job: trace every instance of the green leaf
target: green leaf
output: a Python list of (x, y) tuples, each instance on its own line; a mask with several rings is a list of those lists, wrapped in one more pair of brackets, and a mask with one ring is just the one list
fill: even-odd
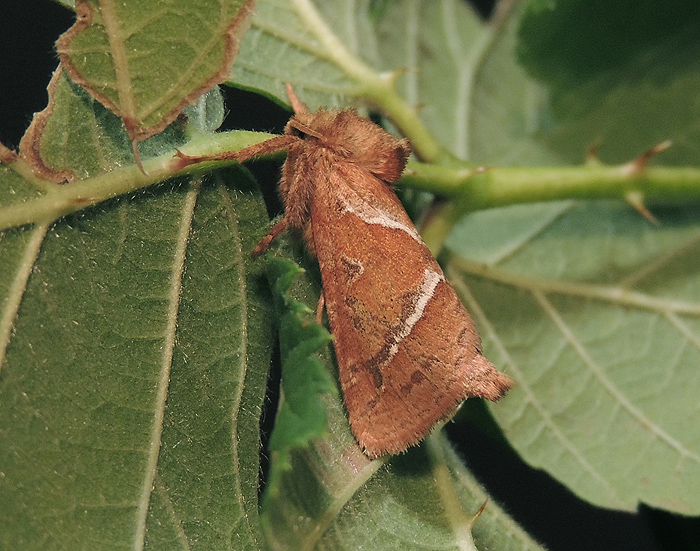
[[(87, 209), (58, 221), (10, 228), (0, 233), (0, 545), (7, 549), (146, 548), (260, 549), (262, 537), (258, 518), (259, 422), (272, 346), (271, 302), (262, 263), (250, 260), (248, 253), (264, 232), (268, 219), (257, 186), (241, 167), (213, 174), (209, 179), (182, 178)], [(58, 79), (52, 95), (53, 108), (35, 135), (38, 156), (80, 174), (118, 174), (117, 163), (128, 142), (120, 138), (113, 116), (65, 79)], [(1, 168), (0, 197), (16, 197), (18, 208), (38, 193), (53, 199), (82, 181), (57, 186), (30, 174), (24, 161), (14, 159)], [(153, 139), (153, 148), (171, 152), (182, 136), (217, 126), (216, 101), (201, 103), (188, 124)], [(64, 150), (53, 147), (64, 129)]]
[(248, 254), (261, 235), (260, 229), (265, 227), (267, 218), (254, 184), (240, 168), (217, 175), (212, 182), (215, 186), (200, 195), (194, 211), (181, 292), (178, 328), (156, 482), (157, 499), (151, 503), (146, 526), (148, 532), (147, 544), (158, 544), (158, 537), (150, 540), (152, 527), (167, 528), (170, 537), (181, 543), (184, 534), (189, 546), (201, 545), (204, 549), (258, 549), (260, 545), (257, 508), (259, 449), (259, 423), (270, 358), (274, 328), (270, 322), (272, 314), (263, 263), (253, 261)]
[[(691, 420), (700, 390), (696, 367), (700, 361), (696, 344), (700, 309), (700, 265), (696, 262), (700, 220), (696, 209), (688, 208), (659, 213), (660, 227), (653, 227), (633, 211), (617, 205), (569, 203), (540, 208), (538, 224), (523, 224), (520, 207), (473, 215), (459, 226), (449, 244), (470, 254), (470, 261), (455, 261), (454, 278), (461, 270), (460, 289), (479, 318), (487, 352), (493, 361), (518, 381), (518, 387), (492, 410), (514, 448), (531, 464), (547, 470), (588, 501), (602, 506), (634, 510), (639, 502), (694, 515), (700, 508), (700, 452), (697, 429)], [(479, 240), (498, 224), (500, 232)]]
[(270, 503), (279, 498), (281, 479), (292, 467), (290, 460), (292, 451), (307, 448), (313, 439), (320, 438), (327, 434), (328, 424), (326, 409), (320, 395), (326, 393), (337, 393), (336, 386), (322, 364), (315, 356), (322, 348), (326, 348), (332, 337), (325, 329), (313, 321), (311, 310), (302, 302), (289, 293), (293, 280), (304, 271), (289, 259), (273, 257), (268, 261), (268, 275), (275, 298), (277, 315), (279, 319), (281, 366), (281, 396), (275, 423), (268, 446), (271, 457), (271, 465), (262, 505), (263, 520), (268, 531), (272, 527), (266, 514), (274, 506)]
[[(168, 178), (175, 173), (175, 148), (182, 145), (189, 138), (202, 140), (221, 124), (223, 113), (222, 97), (218, 89), (213, 89), (184, 111), (185, 116), (168, 127), (162, 133), (141, 143), (146, 172), (133, 165), (133, 155), (126, 132), (117, 117), (70, 80), (59, 66), (49, 85), (49, 103), (46, 109), (36, 114), (21, 141), (19, 156), (5, 149), (0, 167), (0, 195), (4, 200), (0, 205), (0, 229), (31, 223), (49, 223), (63, 216), (122, 194), (145, 188)], [(234, 143), (242, 138), (237, 132), (233, 135)], [(67, 182), (72, 185), (53, 185)]]
[[(693, 259), (699, 224), (690, 209), (655, 211), (663, 224), (654, 228), (625, 206), (563, 202), (501, 209), (466, 217), (446, 245), (465, 260), (453, 263), (451, 277), (479, 287), (467, 304), (480, 321), (490, 358), (520, 382), (504, 402), (490, 406), (513, 445), (528, 462), (546, 469), (582, 497), (596, 504), (630, 510), (639, 502), (691, 514), (699, 512), (698, 433), (688, 423), (694, 409), (691, 396), (699, 390), (692, 374), (696, 364), (697, 272)], [(690, 86), (700, 74), (685, 54), (654, 58), (654, 70), (668, 75), (657, 82), (664, 94), (678, 89), (685, 119), (673, 116), (675, 102), (650, 102), (650, 78), (616, 78), (608, 88), (568, 88), (565, 92), (581, 100), (575, 109), (558, 109), (563, 91), (530, 76), (517, 62), (518, 34), (525, 6), (504, 4), (487, 27), (461, 2), (391, 2), (377, 24), (378, 71), (401, 67), (416, 67), (398, 81), (410, 103), (426, 104), (420, 113), (434, 134), (461, 157), (493, 165), (536, 165), (582, 158), (593, 137), (613, 127), (625, 128), (614, 142), (605, 139), (600, 154), (625, 161), (664, 138), (682, 136), (672, 162), (691, 164), (697, 160), (698, 140)], [(308, 39), (295, 35), (286, 47), (305, 51), (305, 66), (326, 67), (328, 58), (313, 52)], [(615, 112), (611, 97), (648, 104), (642, 110)], [(572, 25), (561, 20), (548, 33), (563, 36)], [(555, 24), (548, 18), (536, 25), (531, 16), (527, 24), (533, 29)], [(649, 51), (661, 52), (670, 45), (657, 39)], [(646, 346), (655, 328), (660, 331), (655, 347)], [(300, 70), (293, 53), (288, 71)], [(520, 36), (522, 40), (534, 40), (535, 31)], [(655, 393), (653, 384), (661, 384), (665, 392)], [(359, 30), (349, 43), (358, 42)], [(630, 83), (637, 89), (630, 97)]]
[(209, 541), (222, 548), (233, 539), (250, 547), (257, 541), (258, 420), (265, 388), (271, 331), (260, 288), (261, 269), (243, 261), (255, 228), (266, 223), (259, 199), (247, 191), (230, 190), (221, 182), (203, 190), (179, 184), (69, 218), (53, 227), (41, 243), (41, 229), (7, 232), (2, 240), (14, 249), (14, 281), (27, 277), (25, 290), (17, 283), (8, 292), (2, 317), (12, 320), (11, 306), (19, 305), (3, 363), (0, 385), (0, 444), (3, 479), (0, 489), (2, 536), (6, 548), (41, 549), (47, 547), (73, 548), (88, 540), (110, 542), (116, 547), (139, 542)]
[(353, 54), (360, 55), (365, 62), (375, 58), (375, 38), (366, 9), (356, 9), (353, 3), (346, 0), (331, 2), (313, 2), (309, 0), (263, 0), (258, 2), (251, 27), (241, 44), (241, 49), (235, 65), (232, 81), (236, 84), (263, 91), (286, 102), (285, 83), (291, 82), (310, 108), (315, 109), (321, 106), (331, 107), (347, 103), (343, 96), (356, 94), (358, 72), (363, 73), (362, 61), (354, 59)]
[[(546, 101), (545, 89), (529, 78), (517, 64), (513, 55), (514, 40), (513, 29), (517, 28), (518, 17), (498, 18), (487, 25), (463, 2), (446, 0), (439, 2), (418, 2), (400, 1), (392, 3), (378, 26), (383, 69), (402, 67), (410, 69), (398, 81), (398, 86), (411, 105), (421, 105), (420, 116), (440, 142), (460, 159), (496, 165), (527, 164), (547, 164), (556, 158), (533, 140), (531, 113), (539, 107), (538, 101)], [(503, 8), (495, 10), (497, 14), (509, 6), (519, 4), (502, 2)]]
[[(663, 44), (670, 45), (679, 39), (687, 43), (698, 42), (698, 36), (689, 32), (696, 29), (700, 8), (697, 3), (677, 0), (661, 4), (650, 0), (635, 1), (624, 0), (614, 3), (573, 0), (527, 0), (518, 34), (519, 39), (518, 58), (538, 80), (549, 82), (559, 87), (575, 86), (600, 74), (616, 72), (618, 82), (629, 79), (648, 79), (643, 73), (625, 72), (627, 68), (645, 58), (650, 62)], [(673, 63), (677, 69), (679, 60), (674, 58)]]
[[(66, 180), (85, 179), (112, 171), (117, 166), (134, 164), (133, 153), (129, 138), (119, 118), (88, 94), (84, 89), (73, 82), (59, 65), (48, 87), (49, 104), (42, 112), (36, 113), (20, 145), (20, 152), (24, 159), (31, 163), (35, 171), (44, 177), (60, 183)], [(203, 125), (200, 131), (206, 131), (206, 123), (193, 116), (194, 123), (189, 128), (184, 124), (172, 124), (162, 133), (143, 143), (140, 149), (145, 158), (172, 151), (173, 147), (184, 144), (188, 133), (196, 129), (196, 125)], [(206, 97), (195, 107), (187, 108), (193, 112), (206, 110), (206, 102), (222, 104), (216, 92), (212, 92), (212, 101)]]
[[(518, 387), (503, 402), (491, 408), (514, 448), (531, 464), (547, 470), (583, 498), (602, 506), (634, 510), (638, 502), (695, 515), (700, 511), (700, 435), (688, 420), (695, 408), (697, 351), (699, 306), (696, 299), (700, 280), (694, 253), (700, 225), (695, 208), (653, 209), (661, 224), (655, 228), (629, 208), (618, 204), (565, 202), (483, 212), (464, 219), (447, 242), (448, 247), (470, 261), (457, 263), (451, 274), (469, 285), (468, 306), (479, 315), (486, 349), (493, 361), (518, 380)], [(542, 83), (535, 83), (515, 66), (515, 48), (520, 12), (514, 11), (503, 23), (475, 81), (475, 117), (482, 131), (472, 150), (485, 161), (502, 164), (540, 162), (544, 158), (580, 156), (591, 137), (615, 126), (622, 130), (615, 144), (606, 139), (600, 150), (622, 158), (680, 132), (683, 142), (671, 162), (694, 163), (700, 138), (691, 128), (697, 118), (692, 108), (684, 109), (685, 120), (674, 119), (675, 101), (653, 101), (646, 71), (636, 84), (631, 78), (617, 78), (606, 91), (586, 87), (552, 90), (548, 97)], [(682, 81), (697, 81), (675, 57), (655, 58), (654, 71), (666, 71), (669, 76), (664, 85), (674, 87)], [(587, 97), (582, 109), (553, 122), (551, 115), (563, 93)], [(557, 26), (544, 15), (537, 28), (562, 36), (570, 32), (572, 22), (560, 20)], [(620, 113), (608, 101), (612, 96), (645, 105), (644, 109)], [(639, 143), (640, 132), (655, 132), (669, 124), (674, 130)], [(514, 124), (518, 114), (536, 124)], [(574, 143), (562, 139), (564, 133), (576, 138)], [(606, 25), (607, 11), (596, 23)], [(531, 101), (536, 88), (539, 101)], [(511, 137), (495, 136), (506, 131)]]
[(547, 111), (539, 121), (539, 130), (546, 145), (565, 159), (577, 161), (585, 149), (595, 142), (600, 143), (601, 157), (612, 162), (623, 162), (658, 143), (671, 140), (674, 146), (662, 157), (665, 164), (684, 164), (697, 160), (700, 138), (696, 122), (700, 116), (700, 107), (695, 100), (700, 70), (700, 34), (698, 30), (700, 3), (680, 0), (660, 4), (651, 0), (639, 2), (624, 1), (615, 3), (560, 0), (546, 3), (535, 1), (527, 3), (518, 32), (517, 52), (531, 74), (550, 88), (550, 99)]
[(324, 408), (318, 396), (327, 392), (335, 392), (336, 388), (322, 365), (313, 355), (332, 340), (332, 336), (321, 326), (313, 322), (312, 313), (305, 304), (288, 294), (293, 278), (304, 272), (294, 262), (284, 259), (273, 258), (268, 265), (268, 276), (275, 294), (277, 314), (280, 320), (280, 350), (282, 369), (282, 401), (270, 442), (270, 452), (275, 453), (288, 453), (289, 448), (304, 447), (307, 441), (325, 434), (327, 422)]
[(412, 106), (421, 105), (420, 116), (443, 146), (459, 157), (468, 158), (470, 134), (468, 126), (464, 123), (470, 118), (472, 106), (470, 85), (474, 78), (473, 73), (483, 41), (488, 39), (488, 31), (479, 16), (464, 2), (391, 2), (377, 25), (377, 33), (380, 39), (381, 70), (408, 69), (397, 82), (401, 94)]
[[(186, 178), (136, 192), (173, 174), (172, 150), (194, 135), (203, 148), (235, 148), (226, 137), (207, 137), (221, 113), (221, 102), (203, 103), (154, 140), (147, 178), (130, 166), (129, 141), (118, 120), (67, 79), (55, 85), (53, 113), (18, 157), (0, 150), (0, 283), (0, 547), (29, 549), (90, 547), (259, 548), (262, 542), (257, 513), (258, 424), (272, 331), (261, 263), (249, 263), (246, 254), (262, 235), (267, 217), (245, 171), (218, 172), (204, 181)], [(480, 326), (487, 355), (520, 383), (504, 401), (490, 408), (512, 444), (528, 462), (547, 470), (580, 496), (602, 506), (633, 510), (639, 502), (698, 515), (698, 430), (693, 423), (698, 387), (698, 216), (691, 205), (652, 208), (662, 225), (654, 228), (623, 204), (567, 202), (486, 211), (463, 219), (448, 242), (452, 255), (445, 267)], [(567, 37), (573, 26), (557, 12), (552, 20), (523, 3), (501, 2), (488, 25), (458, 1), (379, 3), (268, 1), (262, 4), (235, 71), (243, 84), (283, 98), (282, 82), (293, 82), (311, 107), (365, 99), (387, 112), (428, 162), (453, 166), (438, 143), (481, 166), (555, 164), (579, 160), (594, 138), (603, 137), (601, 157), (626, 161), (662, 139), (672, 137), (677, 145), (654, 162), (697, 165), (697, 43), (670, 32), (645, 38), (640, 53), (617, 59), (618, 74), (604, 64), (582, 74), (572, 56), (525, 58), (528, 67), (519, 66), (516, 52), (536, 51), (537, 35)], [(328, 415), (328, 434), (289, 454), (292, 468), (281, 476), (278, 495), (268, 511), (273, 545), (279, 548), (437, 547), (530, 548), (536, 547), (490, 500), (481, 518), (472, 518), (487, 497), (439, 434), (405, 455), (372, 462), (358, 452), (339, 395), (320, 394)], [(33, 172), (36, 150), (50, 169), (67, 170), (72, 183), (58, 186)], [(429, 137), (416, 125), (417, 113), (388, 90), (394, 77), (411, 104), (421, 104)], [(20, 225), (7, 212), (35, 208), (38, 197), (46, 208)], [(330, 352), (320, 355), (326, 372), (335, 377)], [(84, 206), (127, 192), (131, 194), (88, 209)], [(84, 209), (57, 222), (56, 216)]]
[(158, 2), (79, 0), (76, 4), (77, 20), (75, 25), (58, 40), (57, 47), (62, 63), (73, 80), (86, 88), (90, 94), (120, 117), (131, 139), (143, 140), (165, 129), (185, 107), (224, 79), (228, 74), (253, 5), (254, 0), (228, 0), (224, 2), (178, 0), (165, 4)]
[[(657, 229), (625, 206), (564, 202), (487, 211), (462, 219), (446, 245), (465, 260), (454, 260), (450, 276), (470, 285), (462, 289), (469, 308), (479, 319), (489, 357), (517, 379), (519, 384), (503, 402), (490, 407), (514, 447), (533, 465), (547, 470), (584, 498), (598, 505), (633, 510), (639, 501), (690, 514), (698, 514), (700, 481), (698, 434), (688, 423), (694, 409), (697, 329), (697, 273), (693, 246), (699, 233), (694, 209), (655, 211), (663, 222)], [(638, 82), (619, 74), (604, 87), (550, 88), (550, 82), (537, 82), (518, 66), (515, 53), (523, 7), (499, 14), (489, 27), (479, 27), (469, 10), (447, 1), (436, 4), (395, 2), (380, 25), (388, 65), (415, 65), (419, 70), (404, 77), (405, 94), (414, 102), (428, 104), (422, 111), (431, 129), (461, 157), (496, 165), (554, 163), (582, 157), (593, 135), (612, 127), (623, 129), (615, 143), (605, 140), (601, 151), (625, 161), (666, 137), (683, 136), (671, 162), (695, 163), (699, 142), (690, 85), (697, 86), (696, 56), (672, 49), (673, 55), (661, 58), (661, 53), (680, 46), (680, 37), (648, 38), (650, 51), (660, 55), (634, 58)], [(546, 41), (545, 36), (566, 36), (582, 16), (542, 15), (533, 8), (520, 39)], [(668, 76), (654, 81), (664, 95), (679, 93), (677, 101), (650, 101), (650, 80), (662, 72)], [(613, 97), (645, 105), (643, 109), (616, 111), (609, 101)], [(563, 93), (580, 100), (577, 109), (558, 109)], [(637, 24), (653, 25), (653, 14), (634, 9)], [(533, 55), (530, 64), (541, 63), (549, 76), (561, 71)], [(682, 105), (683, 121), (674, 115), (678, 102)], [(686, 26), (680, 9), (674, 25)], [(607, 8), (596, 23), (606, 25)], [(558, 2), (560, 12), (575, 3)], [(589, 4), (576, 3), (579, 11), (590, 10)], [(650, 63), (655, 73), (640, 70)], [(576, 141), (561, 140), (566, 133)], [(638, 137), (649, 129), (642, 144)]]

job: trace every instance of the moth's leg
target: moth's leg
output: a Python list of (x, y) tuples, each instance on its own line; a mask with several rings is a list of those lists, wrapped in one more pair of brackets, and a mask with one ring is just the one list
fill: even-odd
[(316, 314), (316, 322), (318, 325), (322, 325), (323, 311), (323, 310), (325, 306), (325, 297), (322, 291), (319, 297)]
[(297, 137), (285, 134), (245, 148), (237, 151), (228, 151), (217, 154), (193, 156), (185, 154), (178, 150), (175, 152), (178, 159), (178, 165), (175, 170), (181, 170), (193, 164), (209, 161), (217, 161), (234, 160), (239, 162), (243, 162), (252, 158), (270, 154), (286, 149), (293, 143), (299, 140)]
[(268, 234), (264, 237), (261, 240), (250, 255), (254, 258), (265, 252), (273, 240), (277, 238), (281, 233), (287, 229), (288, 223), (286, 216), (284, 218), (274, 225)]

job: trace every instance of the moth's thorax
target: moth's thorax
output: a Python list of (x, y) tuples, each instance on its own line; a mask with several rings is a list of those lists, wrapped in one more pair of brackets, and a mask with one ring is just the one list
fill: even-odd
[(384, 186), (395, 181), (400, 177), (410, 153), (410, 146), (407, 140), (400, 140), (351, 109), (329, 111), (323, 109), (314, 113), (300, 112), (291, 118), (285, 129), (285, 133), (299, 138), (289, 148), (279, 189), (285, 208), (285, 218), (290, 229), (302, 233), (308, 249), (313, 255), (315, 251), (315, 241), (311, 224), (311, 209), (313, 201), (319, 201), (331, 209), (338, 202), (333, 199), (351, 189), (363, 196), (375, 195), (371, 188), (375, 185)]
[(297, 113), (289, 122), (285, 130), (287, 134), (299, 136), (303, 141), (303, 148), (307, 150), (307, 155), (313, 155), (316, 149), (332, 153), (338, 162), (352, 162), (365, 168), (380, 179), (390, 183), (396, 181), (400, 176), (410, 153), (410, 146), (407, 140), (401, 140), (390, 134), (352, 109), (336, 110), (322, 110), (312, 113)]

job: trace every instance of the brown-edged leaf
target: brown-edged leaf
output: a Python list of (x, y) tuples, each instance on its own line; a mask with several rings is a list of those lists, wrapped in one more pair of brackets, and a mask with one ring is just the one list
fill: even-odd
[(242, 36), (247, 28), (248, 18), (255, 0), (177, 0), (170, 2), (151, 2), (100, 0), (78, 0), (76, 4), (77, 22), (56, 43), (62, 63), (73, 80), (87, 89), (89, 93), (121, 118), (131, 139), (140, 141), (162, 131), (189, 104), (228, 76)]

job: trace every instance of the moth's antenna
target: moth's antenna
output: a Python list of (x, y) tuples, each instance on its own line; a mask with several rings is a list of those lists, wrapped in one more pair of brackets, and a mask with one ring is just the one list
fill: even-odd
[(286, 82), (285, 86), (287, 93), (295, 114), (306, 113), (309, 111), (305, 104), (301, 102), (295, 93), (291, 84)]

